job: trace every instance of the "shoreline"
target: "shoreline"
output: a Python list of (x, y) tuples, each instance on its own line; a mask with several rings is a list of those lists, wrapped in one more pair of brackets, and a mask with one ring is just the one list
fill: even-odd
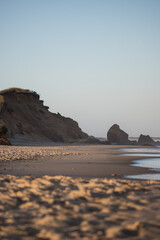
[[(0, 147), (1, 158), (0, 163), (0, 174), (4, 175), (27, 176), (25, 175), (40, 177), (45, 175), (54, 176), (60, 175), (73, 177), (94, 178), (123, 178), (127, 175), (134, 175), (154, 173), (156, 172), (147, 168), (137, 167), (131, 166), (133, 160), (137, 160), (144, 159), (144, 157), (128, 156), (120, 155), (124, 153), (123, 149), (128, 148), (135, 148), (135, 146), (103, 145), (80, 145), (76, 146), (70, 145), (62, 145), (60, 146), (16, 146)], [(136, 147), (137, 148), (141, 148), (140, 146)], [(146, 147), (147, 150), (150, 147)]]

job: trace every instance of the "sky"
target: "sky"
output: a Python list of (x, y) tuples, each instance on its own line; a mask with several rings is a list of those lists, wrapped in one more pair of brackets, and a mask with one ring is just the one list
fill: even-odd
[(160, 0), (26, 0), (0, 0), (0, 90), (15, 87), (29, 89), (37, 92), (46, 105), (49, 106), (51, 112), (58, 112), (62, 115), (72, 118), (78, 122), (81, 129), (91, 135), (98, 137), (105, 137), (109, 128), (116, 123), (131, 136), (139, 136), (141, 133), (160, 138)]

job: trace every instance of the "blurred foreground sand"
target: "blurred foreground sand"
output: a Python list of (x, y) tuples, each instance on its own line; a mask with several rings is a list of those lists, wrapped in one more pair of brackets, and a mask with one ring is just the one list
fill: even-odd
[(124, 238), (129, 239), (159, 239), (160, 229), (160, 183), (151, 181), (138, 181), (111, 179), (91, 179), (75, 178), (60, 176), (53, 177), (45, 176), (40, 178), (32, 177), (18, 177), (6, 175), (0, 177), (0, 239), (14, 239), (18, 240), (33, 239), (50, 239), (54, 240), (75, 239), (91, 240), (110, 239), (120, 239)]

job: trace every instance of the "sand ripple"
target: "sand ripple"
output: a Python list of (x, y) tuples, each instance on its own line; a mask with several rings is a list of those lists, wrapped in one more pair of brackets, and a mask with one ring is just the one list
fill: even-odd
[(54, 240), (79, 239), (87, 240), (116, 239), (120, 239), (124, 238), (131, 239), (158, 239), (160, 232), (160, 183), (152, 181), (140, 181), (109, 179), (91, 179), (75, 178), (60, 176), (53, 177), (47, 176), (40, 178), (26, 176), (24, 177), (19, 177), (7, 175), (0, 175), (0, 239), (50, 239)]

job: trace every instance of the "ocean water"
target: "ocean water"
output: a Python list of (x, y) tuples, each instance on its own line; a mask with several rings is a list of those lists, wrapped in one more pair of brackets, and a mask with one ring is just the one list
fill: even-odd
[[(139, 137), (129, 137), (129, 140), (134, 141), (138, 141)], [(155, 141), (160, 141), (160, 137), (150, 137)]]
[(152, 148), (151, 147), (149, 148), (126, 148), (122, 150), (126, 153), (127, 152), (131, 152), (136, 154), (137, 153), (159, 153), (160, 155), (160, 147), (156, 147)]
[(149, 158), (140, 160), (134, 160), (132, 165), (131, 163), (132, 166), (143, 167), (151, 169), (156, 171), (160, 171), (160, 158)]
[(127, 156), (137, 156), (144, 157), (142, 156), (146, 157), (144, 156), (151, 157), (160, 157), (160, 153), (127, 153), (129, 154), (124, 153), (126, 154), (122, 154), (120, 155)]
[(160, 174), (142, 174), (138, 175), (131, 175), (125, 176), (125, 178), (130, 179), (138, 179), (141, 180), (139, 179), (144, 180), (153, 180), (160, 181)]
[[(147, 174), (135, 175), (131, 175), (125, 176), (126, 178), (135, 179), (152, 180), (159, 180), (160, 182), (160, 147), (156, 147), (158, 148), (136, 148), (124, 149), (124, 152), (126, 152), (122, 155), (135, 156), (139, 156), (143, 157), (144, 155), (144, 159), (140, 160), (134, 160), (132, 164), (131, 165), (133, 166), (147, 168), (155, 171), (155, 174)], [(145, 157), (149, 157), (150, 158), (145, 158)]]

